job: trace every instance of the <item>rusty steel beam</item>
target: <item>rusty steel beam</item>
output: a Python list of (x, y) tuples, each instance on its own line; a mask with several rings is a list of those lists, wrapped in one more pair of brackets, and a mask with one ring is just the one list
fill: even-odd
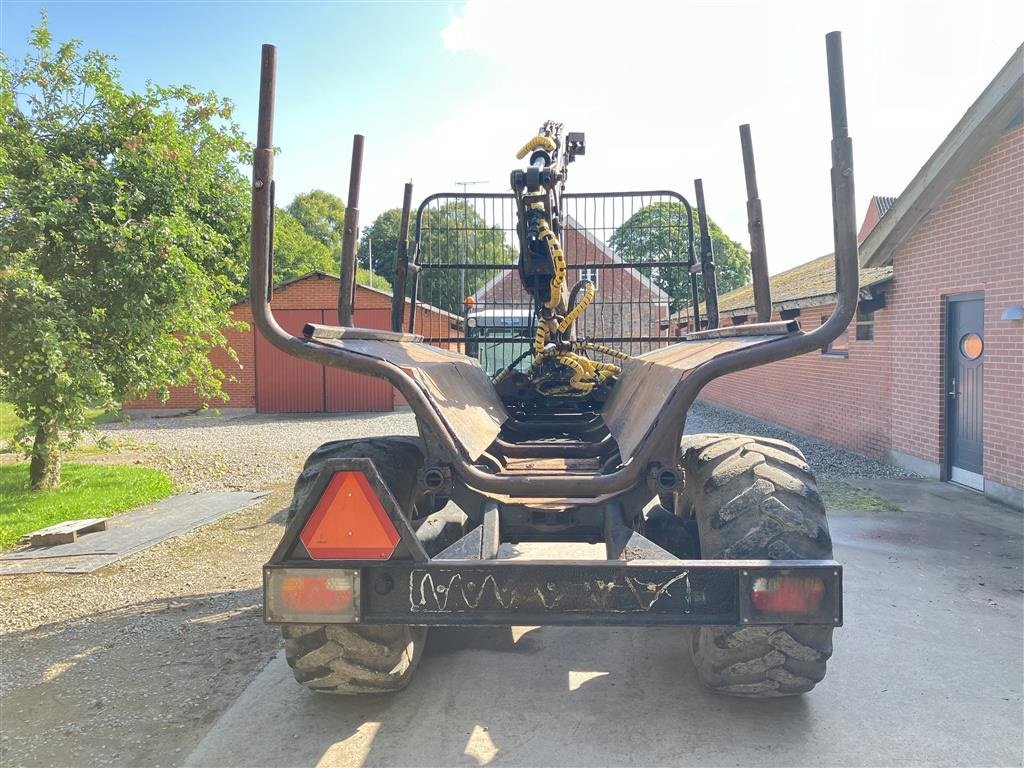
[(348, 200), (345, 213), (345, 224), (341, 260), (341, 276), (338, 305), (339, 322), (341, 326), (351, 327), (355, 292), (356, 272), (356, 245), (359, 223), (359, 198), (363, 157), (364, 137), (356, 133), (353, 138), (353, 143)]
[[(656, 371), (662, 381), (672, 380), (656, 418), (638, 435), (632, 461), (606, 474), (494, 474), (475, 466), (456, 444), (444, 419), (411, 374), (389, 358), (295, 336), (284, 331), (274, 318), (267, 295), (270, 224), (270, 185), (273, 179), (272, 121), (276, 59), (274, 46), (264, 46), (261, 78), (258, 139), (254, 154), (251, 245), (250, 296), (254, 325), (271, 344), (291, 355), (320, 364), (387, 379), (401, 392), (416, 413), (431, 459), (449, 464), (461, 483), (479, 493), (527, 497), (585, 498), (598, 500), (636, 488), (654, 462), (666, 466), (674, 464), (688, 408), (705, 385), (723, 375), (820, 349), (845, 331), (855, 311), (858, 295), (857, 224), (854, 207), (852, 146), (847, 128), (841, 45), (838, 32), (826, 36), (832, 122), (832, 197), (837, 276), (835, 309), (826, 322), (808, 333), (796, 332), (769, 342), (735, 346), (731, 351), (710, 352), (707, 361), (687, 371)], [(388, 332), (359, 329), (360, 334), (384, 334)], [(413, 343), (413, 339), (383, 339), (395, 344), (399, 341)]]
[(273, 156), (272, 139), (274, 115), (274, 98), (276, 78), (276, 47), (265, 43), (261, 51), (261, 64), (257, 140), (254, 151), (251, 216), (252, 224), (251, 235), (250, 302), (255, 307), (268, 306), (271, 293), (270, 256), (272, 251), (273, 187)]
[(747, 195), (748, 230), (751, 244), (751, 266), (755, 304), (758, 322), (770, 322), (772, 311), (761, 200), (758, 194), (755, 165), (749, 123), (739, 127)]
[(404, 185), (403, 202), (395, 265), (392, 305), (392, 330), (401, 333), (405, 303), (406, 285), (408, 269), (408, 241), (413, 189), (411, 181)]
[(707, 318), (707, 329), (712, 330), (718, 328), (720, 320), (719, 315), (717, 285), (712, 241), (710, 236), (704, 196), (702, 179), (696, 179), (694, 183), (697, 206), (700, 237), (700, 261), (703, 278), (705, 302), (705, 311)]

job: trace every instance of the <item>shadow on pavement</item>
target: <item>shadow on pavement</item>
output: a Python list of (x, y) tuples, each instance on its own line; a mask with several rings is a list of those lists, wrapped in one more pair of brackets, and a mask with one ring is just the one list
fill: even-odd
[[(433, 630), (419, 671), (405, 692), (352, 698), (311, 693), (294, 683), (280, 655), (252, 686), (259, 689), (238, 713), (248, 712), (244, 735), (234, 741), (230, 752), (200, 747), (187, 763), (193, 765), (480, 765), (510, 763), (521, 765), (677, 765), (681, 762), (721, 763), (717, 745), (724, 734), (743, 728), (752, 744), (770, 736), (798, 743), (808, 738), (809, 699), (780, 699), (769, 703), (720, 697), (704, 691), (694, 677), (686, 650), (688, 630), (623, 628), (590, 629), (550, 628), (474, 628)], [(273, 714), (256, 711), (256, 701), (265, 701)], [(715, 733), (707, 732), (709, 716), (719, 721)], [(230, 733), (235, 725), (220, 723)]]

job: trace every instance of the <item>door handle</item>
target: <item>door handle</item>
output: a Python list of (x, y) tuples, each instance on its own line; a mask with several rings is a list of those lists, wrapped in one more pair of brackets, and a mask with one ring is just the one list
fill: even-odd
[(951, 379), (951, 391), (947, 393), (950, 397), (955, 399), (958, 395), (956, 378), (955, 377)]

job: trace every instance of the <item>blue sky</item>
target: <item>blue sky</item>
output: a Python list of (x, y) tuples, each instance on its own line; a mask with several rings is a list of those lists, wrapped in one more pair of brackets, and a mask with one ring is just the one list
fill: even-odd
[(1021, 41), (1024, 12), (1010, 2), (755, 3), (551, 2), (542, 6), (555, 34), (538, 34), (539, 24), (522, 2), (352, 3), (25, 2), (0, 0), (0, 48), (20, 57), (30, 28), (46, 6), (55, 38), (79, 37), (89, 47), (115, 54), (127, 84), (187, 82), (233, 99), (243, 128), (254, 131), (260, 43), (279, 45), (277, 127), (279, 200), (318, 186), (346, 198), (351, 134), (367, 135), (361, 223), (400, 203), (403, 182), (414, 179), (417, 197), (454, 187), (456, 180), (489, 180), (480, 189), (504, 190), (517, 147), (549, 116), (588, 133), (588, 153), (572, 169), (574, 191), (671, 187), (691, 196), (693, 177), (704, 178), (710, 213), (731, 236), (746, 243), (745, 203), (737, 124), (751, 122), (765, 214), (770, 269), (776, 272), (830, 251), (828, 114), (823, 35), (832, 28), (843, 30), (860, 212), (872, 193), (898, 195)]
[[(457, 99), (464, 89), (481, 87), (487, 66), (467, 68), (442, 50), (440, 33), (449, 18), (446, 4), (245, 3), (147, 2), (25, 2), (0, 0), (0, 46), (11, 55), (23, 54), (29, 28), (38, 21), (41, 7), (47, 8), (54, 39), (81, 38), (87, 47), (115, 54), (125, 83), (142, 88), (147, 80), (163, 83), (184, 82), (230, 97), (237, 105), (239, 123), (254, 135), (260, 44), (269, 41), (279, 46), (279, 67), (276, 142), (283, 150), (278, 188), (283, 199), (318, 185), (346, 196), (351, 135), (359, 131), (367, 135), (367, 171), (370, 175), (381, 154), (404, 142), (409, 116), (433, 125), (443, 116), (444, 105)], [(389, 201), (379, 207), (401, 204), (400, 183)]]

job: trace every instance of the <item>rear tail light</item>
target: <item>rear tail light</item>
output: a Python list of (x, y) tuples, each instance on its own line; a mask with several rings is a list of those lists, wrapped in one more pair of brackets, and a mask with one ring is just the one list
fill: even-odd
[(354, 569), (293, 569), (283, 568), (267, 570), (265, 589), (267, 620), (271, 622), (298, 623), (357, 623), (360, 614), (359, 571)]
[(813, 614), (820, 611), (825, 595), (825, 584), (821, 578), (812, 576), (775, 576), (773, 577), (758, 577), (753, 580), (750, 594), (751, 604), (755, 612), (767, 614)]
[(323, 494), (303, 528), (299, 537), (313, 560), (385, 560), (390, 558), (400, 540), (400, 536), (378, 497), (364, 474), (358, 471), (337, 471), (331, 478)]

